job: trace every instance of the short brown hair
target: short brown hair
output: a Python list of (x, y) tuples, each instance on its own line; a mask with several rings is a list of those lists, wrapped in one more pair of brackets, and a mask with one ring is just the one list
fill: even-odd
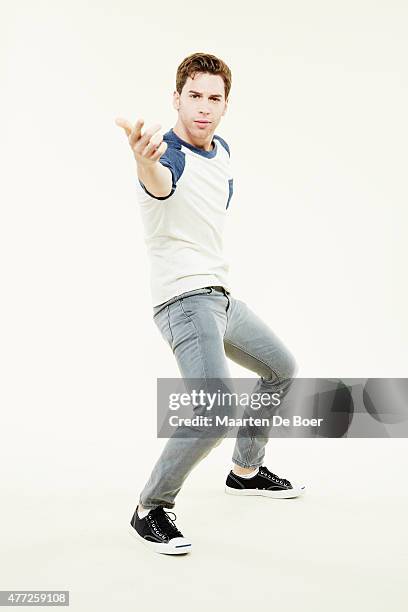
[(225, 99), (227, 99), (231, 88), (231, 80), (232, 76), (229, 68), (222, 60), (211, 54), (199, 53), (194, 53), (183, 60), (177, 69), (176, 82), (176, 90), (180, 95), (188, 77), (194, 78), (195, 73), (207, 73), (219, 75), (223, 78), (225, 89)]

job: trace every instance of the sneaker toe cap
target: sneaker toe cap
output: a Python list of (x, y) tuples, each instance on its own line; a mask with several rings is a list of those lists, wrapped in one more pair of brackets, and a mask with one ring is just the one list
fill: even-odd
[(188, 549), (192, 546), (191, 542), (188, 538), (182, 537), (177, 537), (171, 539), (168, 544), (170, 546), (173, 548), (178, 549), (184, 548)]
[(292, 480), (291, 484), (293, 489), (301, 493), (304, 493), (306, 489), (306, 487), (303, 483), (299, 482), (293, 482)]

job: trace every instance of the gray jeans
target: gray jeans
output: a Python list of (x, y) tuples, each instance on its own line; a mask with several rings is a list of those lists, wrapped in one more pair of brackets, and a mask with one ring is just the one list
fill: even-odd
[[(280, 393), (283, 398), (297, 372), (297, 365), (292, 355), (271, 329), (242, 301), (235, 298), (222, 287), (206, 287), (181, 294), (153, 308), (154, 321), (174, 354), (182, 377), (194, 379), (227, 379), (231, 377), (226, 357), (257, 374), (256, 391), (260, 393)], [(160, 505), (169, 508), (173, 508), (175, 498), (188, 474), (217, 445), (221, 442), (226, 432), (220, 434), (219, 438), (211, 437), (194, 429), (185, 437), (171, 437), (167, 442), (140, 496), (140, 503), (146, 508), (154, 508)], [(256, 467), (262, 465), (268, 435), (254, 435), (243, 427), (238, 432), (232, 458), (234, 463), (243, 467)]]

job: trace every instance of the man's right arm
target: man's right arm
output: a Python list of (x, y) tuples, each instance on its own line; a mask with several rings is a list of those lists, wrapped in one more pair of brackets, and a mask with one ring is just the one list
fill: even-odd
[(160, 198), (164, 198), (171, 194), (172, 186), (172, 173), (170, 169), (159, 162), (160, 157), (164, 154), (167, 148), (167, 143), (163, 141), (163, 137), (159, 132), (161, 125), (157, 124), (146, 130), (142, 135), (141, 130), (144, 120), (140, 118), (133, 127), (127, 120), (118, 118), (115, 123), (124, 129), (136, 161), (138, 178), (148, 192), (155, 197)]

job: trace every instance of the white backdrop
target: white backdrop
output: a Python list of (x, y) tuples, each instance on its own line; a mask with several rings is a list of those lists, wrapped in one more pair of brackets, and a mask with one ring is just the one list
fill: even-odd
[[(177, 121), (171, 102), (177, 65), (188, 54), (202, 50), (219, 56), (230, 65), (233, 77), (228, 113), (216, 131), (230, 143), (235, 175), (225, 240), (233, 295), (245, 301), (287, 344), (300, 364), (299, 376), (407, 377), (407, 154), (407, 4), (396, 1), (339, 1), (220, 3), (101, 1), (71, 2), (2, 2), (0, 23), (2, 111), (1, 252), (2, 453), (4, 510), (9, 518), (23, 516), (20, 494), (42, 515), (36, 500), (47, 494), (100, 495), (102, 501), (119, 495), (125, 523), (164, 440), (155, 440), (155, 377), (178, 375), (177, 363), (152, 321), (147, 254), (135, 191), (136, 166), (122, 130), (115, 125), (115, 117), (144, 118), (147, 125), (158, 121), (166, 131)], [(396, 488), (407, 467), (405, 440), (308, 441), (276, 441), (269, 465), (275, 472), (315, 482), (320, 495), (331, 495), (340, 479), (354, 490), (370, 495), (378, 479), (393, 475)], [(193, 488), (199, 476), (218, 473), (222, 483), (233, 445), (230, 439), (191, 475), (188, 486)], [(45, 580), (23, 583), (10, 563), (7, 587), (42, 588)], [(232, 376), (252, 375), (231, 363)], [(359, 485), (349, 475), (357, 474)]]

